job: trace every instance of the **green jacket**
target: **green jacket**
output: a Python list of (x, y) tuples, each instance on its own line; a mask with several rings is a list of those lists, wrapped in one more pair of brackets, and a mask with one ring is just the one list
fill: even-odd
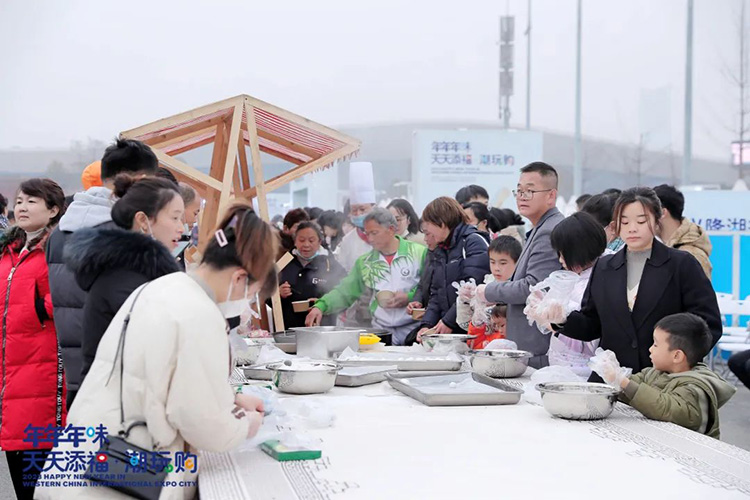
[(344, 310), (353, 304), (365, 290), (369, 289), (373, 291), (370, 308), (373, 318), (373, 323), (383, 327), (398, 327), (415, 321), (406, 313), (405, 308), (385, 309), (378, 305), (375, 294), (382, 290), (407, 292), (410, 302), (413, 297), (423, 269), (427, 248), (420, 244), (406, 240), (398, 236), (399, 245), (396, 255), (390, 265), (379, 251), (373, 250), (359, 257), (348, 275), (331, 291), (318, 300), (314, 305), (325, 314), (334, 314)]
[(719, 440), (720, 435), (719, 422), (719, 408), (725, 404), (736, 391), (736, 388), (728, 383), (702, 363), (698, 363), (691, 371), (669, 374), (650, 367), (631, 377), (621, 399), (647, 417), (655, 420), (668, 421), (695, 431), (703, 429), (706, 434)]

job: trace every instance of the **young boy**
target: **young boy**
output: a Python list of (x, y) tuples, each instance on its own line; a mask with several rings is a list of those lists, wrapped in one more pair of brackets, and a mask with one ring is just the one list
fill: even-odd
[(737, 390), (701, 362), (711, 349), (711, 337), (707, 324), (702, 318), (690, 313), (680, 313), (665, 317), (657, 323), (653, 334), (654, 342), (650, 349), (650, 356), (653, 366), (619, 382), (624, 392), (621, 399), (651, 419), (670, 422), (718, 439), (720, 435), (719, 428), (719, 409)]
[[(469, 347), (476, 349), (484, 348), (490, 342), (496, 339), (505, 338), (505, 317), (507, 313), (507, 307), (503, 304), (486, 304), (488, 319), (482, 324), (473, 324), (472, 319), (474, 312), (470, 303), (471, 297), (465, 297), (460, 292), (457, 301), (457, 319), (459, 326), (466, 329), (470, 335), (474, 335), (477, 337), (469, 342)], [(521, 245), (514, 237), (502, 235), (494, 239), (490, 244), (488, 250), (491, 274), (485, 278), (485, 283), (493, 281), (505, 281), (509, 280), (514, 271), (522, 250)]]

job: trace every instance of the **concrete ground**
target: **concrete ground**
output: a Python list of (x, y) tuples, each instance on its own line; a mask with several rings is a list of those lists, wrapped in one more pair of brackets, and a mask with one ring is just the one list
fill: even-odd
[[(720, 410), (721, 434), (724, 441), (750, 451), (750, 390), (738, 383), (738, 390), (734, 397)], [(4, 453), (0, 457), (0, 500), (15, 500), (14, 490), (8, 473), (7, 464)]]

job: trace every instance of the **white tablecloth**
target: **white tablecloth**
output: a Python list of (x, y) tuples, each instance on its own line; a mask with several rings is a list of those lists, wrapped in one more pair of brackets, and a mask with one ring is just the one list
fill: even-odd
[(683, 500), (687, 499), (750, 498), (750, 452), (670, 424), (648, 420), (626, 405), (618, 404), (612, 416), (601, 421), (575, 422), (552, 418), (542, 407), (524, 400), (517, 405), (485, 407), (427, 407), (382, 384), (358, 388), (337, 387), (326, 395), (308, 396), (335, 409), (337, 417), (334, 427), (310, 432), (322, 440), (323, 457), (315, 461), (278, 462), (258, 450), (217, 454), (205, 452), (200, 459), (199, 485), (201, 500), (257, 499), (323, 499), (542, 498), (584, 498), (619, 499), (650, 498)]

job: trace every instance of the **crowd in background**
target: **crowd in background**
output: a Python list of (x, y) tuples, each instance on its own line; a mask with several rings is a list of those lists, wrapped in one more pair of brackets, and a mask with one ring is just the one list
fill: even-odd
[[(320, 325), (366, 326), (398, 346), (419, 343), (424, 335), (469, 332), (471, 347), (479, 349), (505, 342), (532, 354), (531, 367), (566, 366), (582, 376), (596, 378), (588, 366), (598, 347), (613, 351), (622, 365), (638, 373), (654, 367), (655, 329), (664, 328), (676, 339), (682, 325), (664, 319), (689, 312), (688, 323), (708, 339), (695, 350), (682, 344), (692, 370), (722, 334), (722, 322), (711, 281), (710, 240), (701, 228), (683, 216), (684, 198), (674, 186), (612, 190), (577, 198), (578, 211), (567, 217), (556, 208), (559, 178), (554, 167), (538, 161), (521, 168), (515, 198), (517, 211), (493, 206), (487, 190), (474, 184), (460, 188), (454, 197), (442, 196), (428, 203), (420, 215), (405, 198), (377, 203), (370, 164), (354, 161), (351, 194), (342, 211), (299, 206), (265, 224), (246, 201), (233, 204), (197, 254), (200, 196), (161, 167), (150, 148), (136, 141), (118, 140), (83, 175), (84, 190), (67, 199), (58, 185), (46, 178), (24, 181), (11, 203), (0, 195), (0, 276), (8, 288), (0, 296), (3, 324), (0, 448), (5, 450), (19, 499), (34, 493), (20, 482), (24, 467), (22, 453), (34, 448), (22, 437), (27, 426), (103, 423), (114, 431), (139, 416), (148, 424), (131, 431), (141, 444), (176, 450), (191, 446), (207, 450), (227, 450), (258, 431), (263, 409), (259, 399), (234, 394), (227, 382), (229, 348), (226, 333), (244, 321), (253, 302), (266, 303), (278, 285), (285, 328)], [(540, 308), (539, 284), (560, 276), (572, 281), (564, 308)], [(44, 499), (93, 495), (86, 488), (38, 489)], [(748, 359), (743, 352), (730, 365), (747, 382)], [(53, 449), (35, 449), (41, 459), (69, 449), (63, 444)], [(292, 259), (279, 271), (273, 264), (288, 252)], [(705, 433), (714, 433), (711, 420), (695, 427)], [(723, 403), (721, 392), (705, 404), (712, 408)]]

